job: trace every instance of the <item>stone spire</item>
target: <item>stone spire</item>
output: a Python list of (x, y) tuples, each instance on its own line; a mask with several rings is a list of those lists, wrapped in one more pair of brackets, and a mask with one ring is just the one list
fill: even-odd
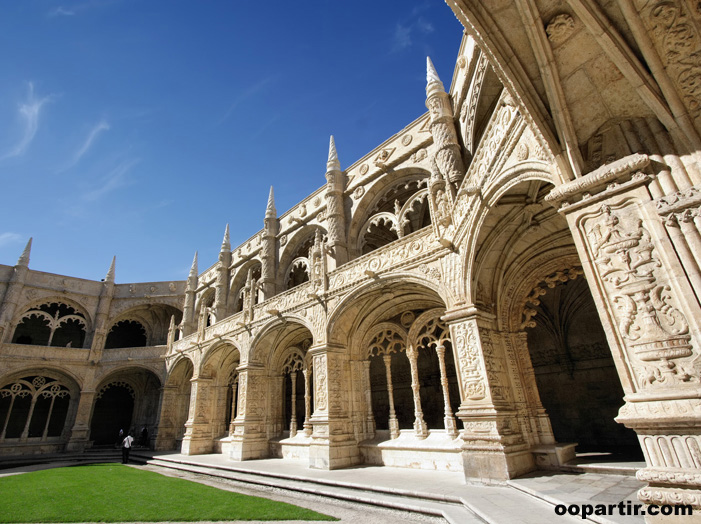
[(229, 251), (231, 250), (230, 241), (229, 224), (227, 224), (225, 230), (225, 232), (220, 251), (223, 252)]
[(115, 281), (115, 274), (116, 256), (113, 256), (110, 267), (109, 268), (105, 278), (105, 282), (109, 282), (114, 283)]
[(343, 198), (346, 182), (344, 173), (342, 172), (333, 135), (331, 135), (330, 141), (326, 175), (327, 183), (325, 197), (327, 205), (328, 245), (332, 259), (329, 263), (331, 271), (348, 261), (345, 229), (346, 219)]
[(32, 243), (33, 238), (31, 236), (18, 260), (17, 265), (20, 266), (28, 267), (29, 262)]
[(427, 57), (427, 67), (426, 106), (429, 110), (430, 122), (430, 128), (434, 141), (433, 155), (438, 169), (448, 184), (447, 190), (453, 193), (455, 188), (462, 179), (465, 173), (461, 152), (461, 147), (458, 141), (451, 101), (429, 57)]
[(196, 279), (198, 276), (198, 252), (196, 251), (189, 274), (189, 278), (195, 277)]
[(183, 336), (187, 336), (195, 331), (196, 326), (194, 310), (195, 302), (195, 294), (198, 283), (198, 254), (196, 251), (187, 281), (183, 311), (182, 331)]
[(277, 243), (276, 236), (279, 231), (279, 224), (274, 202), (274, 193), (273, 188), (271, 185), (264, 221), (264, 228), (262, 237), (260, 258), (262, 266), (260, 282), (264, 300), (266, 300), (275, 294), (275, 276), (277, 273), (278, 260), (277, 255)]
[(230, 275), (229, 268), (231, 264), (231, 251), (229, 231), (229, 225), (227, 224), (221, 248), (218, 259), (217, 275), (215, 285), (215, 293), (214, 310), (216, 319), (221, 320), (226, 316), (227, 302), (228, 296), (227, 292), (230, 281)]
[(331, 135), (330, 138), (329, 153), (327, 163), (327, 171), (340, 171), (341, 169), (340, 162), (339, 162), (333, 135)]
[(436, 92), (445, 92), (444, 86), (438, 75), (436, 70), (430, 58), (427, 55), (427, 84), (426, 89), (427, 97), (429, 97)]
[(277, 214), (274, 201), (274, 195), (273, 186), (271, 186), (270, 189), (267, 206), (266, 211), (266, 215), (265, 213), (266, 218), (276, 218)]

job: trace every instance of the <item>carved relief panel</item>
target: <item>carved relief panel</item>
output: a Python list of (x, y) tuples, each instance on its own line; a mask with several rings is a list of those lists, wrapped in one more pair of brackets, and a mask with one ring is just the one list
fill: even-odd
[(603, 289), (607, 309), (613, 317), (616, 331), (624, 347), (626, 361), (632, 372), (634, 382), (638, 389), (643, 389), (678, 386), (698, 382), (698, 370), (694, 369), (692, 360), (697, 354), (688, 319), (683, 312), (671, 285), (672, 276), (664, 265), (660, 251), (644, 222), (636, 204), (622, 203), (617, 205), (604, 203), (584, 215), (579, 222), (580, 233), (590, 255), (592, 264)]

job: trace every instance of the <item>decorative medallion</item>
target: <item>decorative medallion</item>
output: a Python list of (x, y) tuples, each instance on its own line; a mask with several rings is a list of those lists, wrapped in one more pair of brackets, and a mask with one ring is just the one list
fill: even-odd
[(411, 143), (413, 138), (411, 134), (405, 134), (401, 141), (402, 145), (407, 146)]
[(564, 42), (574, 30), (575, 22), (571, 15), (564, 13), (554, 16), (545, 28), (548, 35), (549, 40), (555, 44), (558, 44)]
[(363, 186), (359, 186), (354, 190), (353, 194), (353, 198), (356, 200), (360, 199), (365, 193), (365, 190)]
[(363, 164), (362, 166), (361, 164), (359, 171), (361, 175), (363, 175), (367, 174), (369, 170), (369, 166), (367, 164)]
[(415, 319), (415, 314), (411, 311), (407, 311), (402, 314), (400, 318), (400, 322), (403, 327), (407, 329), (411, 328), (410, 327), (413, 323)]

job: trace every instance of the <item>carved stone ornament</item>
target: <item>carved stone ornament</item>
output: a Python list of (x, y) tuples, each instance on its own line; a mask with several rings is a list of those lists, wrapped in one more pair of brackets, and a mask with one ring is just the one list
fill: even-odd
[(452, 327), (457, 359), (459, 363), (460, 373), (460, 379), (462, 383), (465, 399), (474, 401), (483, 399), (486, 395), (486, 389), (484, 379), (480, 367), (480, 353), (478, 345), (478, 338), (475, 325), (471, 322), (463, 322)]
[(657, 258), (656, 249), (647, 230), (639, 218), (632, 216), (619, 216), (607, 205), (602, 205), (599, 214), (593, 219), (587, 220), (585, 231), (594, 256), (594, 260), (612, 306), (618, 329), (631, 355), (643, 362), (653, 364), (640, 366), (637, 373), (643, 386), (689, 382), (695, 373), (671, 361), (692, 355), (688, 322), (676, 306), (668, 285), (659, 281), (659, 269), (661, 265)]
[(359, 173), (363, 176), (368, 173), (369, 169), (369, 166), (366, 164), (362, 164), (359, 169)]
[(359, 186), (354, 190), (353, 195), (354, 200), (358, 200), (365, 194), (365, 190), (363, 186)]
[(567, 183), (561, 185), (552, 190), (545, 198), (545, 202), (555, 202), (563, 200), (569, 200), (587, 193), (591, 194), (603, 188), (608, 184), (615, 181), (619, 182), (634, 173), (642, 170), (647, 167), (650, 161), (647, 155), (636, 153), (602, 166), (594, 171), (584, 176)]
[(421, 148), (415, 152), (411, 155), (411, 161), (415, 163), (417, 163), (421, 161), (427, 157), (427, 152), (425, 148)]
[(413, 138), (411, 134), (407, 134), (403, 136), (401, 141), (402, 145), (407, 146), (412, 142), (412, 138)]
[(574, 30), (575, 24), (574, 20), (571, 15), (564, 13), (554, 16), (546, 27), (546, 32), (550, 41), (554, 44), (558, 44), (564, 42)]

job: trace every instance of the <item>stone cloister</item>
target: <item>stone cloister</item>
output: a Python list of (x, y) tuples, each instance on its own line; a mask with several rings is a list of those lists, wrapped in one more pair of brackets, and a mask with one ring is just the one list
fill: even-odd
[[(643, 502), (701, 505), (700, 301), (701, 247), (698, 93), (693, 90), (698, 68), (673, 55), (697, 50), (700, 21), (684, 2), (622, 2), (615, 6), (575, 0), (563, 3), (448, 0), (466, 30), (448, 89), (428, 60), (425, 104), (429, 111), (350, 166), (341, 167), (343, 145), (330, 142), (325, 185), (279, 216), (271, 187), (261, 229), (239, 246), (230, 246), (228, 225), (216, 264), (200, 273), (196, 254), (187, 281), (116, 285), (114, 263), (102, 283), (32, 271), (28, 267), (31, 242), (14, 267), (0, 265), (0, 362), (0, 454), (82, 449), (101, 444), (115, 428), (102, 419), (108, 406), (120, 405), (124, 425), (148, 427), (152, 447), (189, 454), (220, 453), (234, 461), (276, 457), (324, 470), (366, 464), (463, 472), (467, 483), (499, 483), (541, 467), (555, 467), (574, 457), (574, 449), (644, 457), (647, 465), (637, 476), (650, 484), (638, 493)], [(659, 34), (682, 20), (690, 37), (681, 44)], [(57, 386), (50, 395), (38, 393), (48, 383)]]

